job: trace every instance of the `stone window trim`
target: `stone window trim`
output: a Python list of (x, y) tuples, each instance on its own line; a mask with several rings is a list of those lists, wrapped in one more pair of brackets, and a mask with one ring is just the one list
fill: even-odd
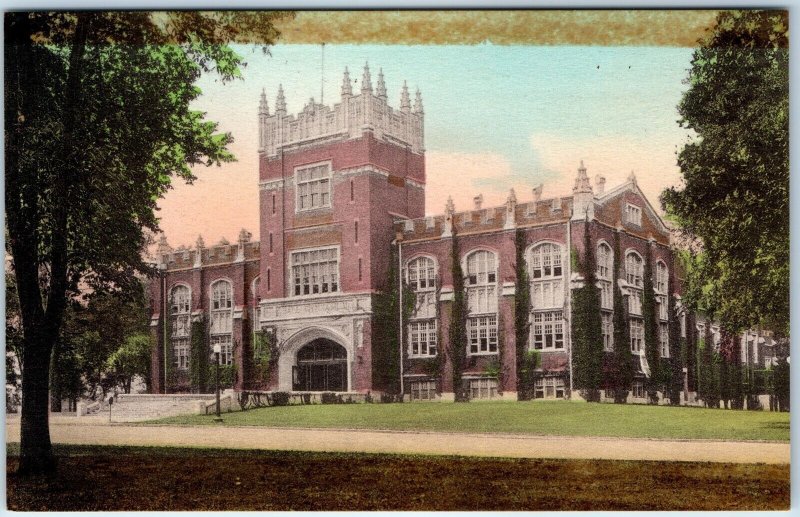
[[(333, 171), (331, 159), (323, 161), (301, 165), (294, 168), (295, 213), (306, 212), (323, 209), (330, 209), (332, 205), (332, 195)], [(327, 168), (326, 172), (322, 171), (323, 167)]]
[(601, 239), (597, 245), (596, 258), (597, 256), (597, 278), (600, 280), (613, 281), (614, 256), (613, 249), (606, 241)]
[(631, 203), (626, 203), (624, 209), (624, 217), (625, 223), (634, 225), (640, 227), (642, 226), (642, 208), (638, 206)]
[(640, 318), (630, 318), (630, 347), (632, 355), (644, 355), (644, 320)]
[(434, 379), (427, 379), (425, 380), (414, 380), (409, 382), (409, 389), (412, 401), (436, 400), (437, 396), (437, 381)]
[(546, 376), (542, 377), (537, 377), (534, 381), (534, 399), (561, 399), (565, 398), (566, 388), (565, 380), (563, 376)]
[(643, 287), (644, 272), (644, 261), (641, 255), (638, 251), (629, 248), (625, 253), (625, 280), (630, 287), (641, 288)]
[(542, 311), (537, 311), (532, 313), (530, 317), (530, 340), (529, 349), (543, 352), (560, 351), (565, 350), (565, 322), (563, 310)]
[(438, 350), (438, 330), (437, 319), (432, 319), (413, 320), (407, 325), (408, 347), (407, 353), (409, 358), (425, 358), (436, 357)]
[(668, 286), (669, 272), (665, 262), (660, 259), (656, 261), (654, 285), (654, 289), (657, 294), (668, 295)]
[[(289, 265), (286, 270), (289, 298), (318, 298), (341, 295), (341, 278), (339, 269), (341, 256), (340, 245), (317, 247), (301, 248), (290, 250), (289, 255)], [(299, 269), (306, 265), (310, 266), (316, 264), (329, 264), (327, 271), (328, 275), (327, 282), (324, 276), (315, 284), (311, 283), (313, 278), (309, 277), (309, 293), (304, 293), (303, 272)], [(324, 252), (334, 250), (333, 257), (307, 264), (298, 262), (300, 255), (305, 254), (311, 255), (315, 252)], [(319, 292), (313, 292), (313, 285), (317, 285)], [(324, 289), (327, 283), (327, 290)], [(300, 283), (296, 282), (299, 278)]]
[(404, 262), (404, 280), (410, 289), (416, 292), (426, 292), (435, 291), (437, 287), (438, 281), (437, 277), (438, 273), (438, 262), (434, 256), (427, 254), (416, 254)]

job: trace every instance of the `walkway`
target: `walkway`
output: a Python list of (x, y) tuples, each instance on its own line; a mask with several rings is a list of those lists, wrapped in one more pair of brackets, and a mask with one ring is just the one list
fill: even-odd
[[(161, 446), (192, 446), (249, 449), (389, 453), (536, 458), (684, 461), (788, 464), (790, 459), (790, 443), (758, 442), (733, 442), (698, 440), (653, 440), (643, 439), (482, 434), (321, 429), (298, 429), (251, 427), (173, 426), (136, 426), (102, 423), (97, 418), (89, 422), (74, 419), (55, 419), (51, 423), (51, 438), (54, 443), (75, 444)], [(19, 419), (10, 419), (6, 425), (6, 442), (19, 442)]]

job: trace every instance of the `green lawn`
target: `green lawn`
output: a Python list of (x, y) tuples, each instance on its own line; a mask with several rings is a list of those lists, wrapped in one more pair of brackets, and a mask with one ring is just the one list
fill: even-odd
[(7, 505), (12, 511), (75, 511), (328, 510), (528, 510), (788, 510), (790, 497), (789, 465), (631, 461), (468, 458), (463, 457), (178, 448), (81, 446), (56, 444), (54, 449), (59, 461), (57, 476), (26, 478), (17, 477), (19, 445), (9, 443), (7, 465)]
[[(458, 432), (485, 432), (551, 435), (702, 439), (789, 441), (789, 413), (724, 410), (664, 406), (593, 404), (562, 401), (550, 402), (515, 402), (368, 404), (322, 405), (272, 407), (224, 414), (224, 425), (244, 426), (409, 430)], [(218, 425), (211, 416), (192, 415), (162, 419), (149, 423), (191, 425)]]

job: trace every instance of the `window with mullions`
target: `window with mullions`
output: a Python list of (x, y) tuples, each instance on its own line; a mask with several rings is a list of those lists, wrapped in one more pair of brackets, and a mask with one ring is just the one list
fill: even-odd
[(540, 377), (535, 380), (534, 385), (534, 398), (539, 399), (562, 399), (565, 395), (565, 383), (563, 377)]
[(222, 350), (220, 357), (220, 364), (227, 365), (232, 363), (232, 319), (233, 314), (232, 293), (232, 288), (231, 283), (225, 280), (220, 280), (213, 283), (211, 287), (211, 295), (210, 312), (211, 318), (210, 333), (210, 353), (213, 361), (214, 345), (219, 344)]
[(533, 348), (536, 350), (562, 350), (564, 347), (564, 323), (562, 311), (550, 311), (548, 312), (537, 312), (533, 314), (532, 337), (533, 335)]
[(598, 244), (597, 261), (597, 277), (600, 284), (601, 296), (601, 309), (613, 310), (613, 253), (610, 247), (605, 243)]
[(420, 357), (435, 356), (437, 353), (437, 328), (435, 318), (430, 320), (414, 321), (409, 324), (409, 356), (414, 357)]
[(541, 278), (554, 278), (562, 276), (562, 255), (561, 246), (550, 243), (544, 243), (537, 246), (532, 250), (531, 259), (531, 278), (535, 280)]
[(601, 313), (602, 322), (602, 326), (601, 330), (602, 334), (603, 346), (604, 351), (613, 351), (613, 313), (605, 311)]
[(435, 289), (436, 285), (436, 273), (434, 260), (428, 257), (418, 257), (408, 263), (406, 273), (406, 280), (410, 288), (416, 292), (426, 291)]
[(659, 260), (656, 264), (656, 273), (655, 286), (654, 284), (655, 291), (661, 294), (667, 294), (668, 284), (668, 271), (665, 263)]
[(630, 319), (630, 330), (631, 352), (639, 355), (644, 349), (644, 330), (643, 321), (639, 319)]
[(330, 177), (331, 173), (330, 168), (330, 164), (325, 163), (296, 170), (297, 211), (301, 211), (322, 208), (326, 208), (331, 206)]
[(669, 332), (667, 323), (659, 323), (659, 333), (660, 355), (663, 358), (670, 358), (669, 341)]
[(436, 381), (411, 381), (410, 384), (411, 400), (435, 400), (437, 393)]
[(498, 348), (497, 325), (497, 315), (490, 316), (470, 317), (467, 321), (467, 329), (469, 345), (469, 353), (472, 355), (497, 353)]
[(629, 252), (626, 256), (626, 280), (629, 285), (637, 287), (642, 287), (643, 283), (643, 261), (640, 255), (634, 252)]
[(294, 296), (300, 296), (338, 292), (339, 288), (338, 279), (338, 250), (333, 248), (293, 252), (291, 253), (292, 263), (291, 271)]
[(482, 378), (480, 379), (473, 379), (469, 380), (470, 399), (491, 399), (497, 397), (498, 381), (496, 378)]
[(630, 204), (626, 204), (625, 211), (625, 220), (626, 222), (634, 225), (641, 226), (641, 208)]
[(189, 345), (191, 330), (190, 310), (191, 304), (191, 293), (188, 287), (183, 285), (178, 285), (171, 290), (170, 299), (171, 337), (170, 335), (173, 351), (173, 365), (178, 369), (188, 369), (188, 364)]

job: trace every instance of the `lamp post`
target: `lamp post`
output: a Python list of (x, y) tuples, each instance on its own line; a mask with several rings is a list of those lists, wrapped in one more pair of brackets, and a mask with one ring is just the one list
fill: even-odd
[(220, 411), (220, 365), (221, 345), (218, 343), (214, 345), (213, 351), (214, 351), (216, 366), (215, 364), (216, 376), (216, 416), (214, 420), (216, 422), (222, 422)]

